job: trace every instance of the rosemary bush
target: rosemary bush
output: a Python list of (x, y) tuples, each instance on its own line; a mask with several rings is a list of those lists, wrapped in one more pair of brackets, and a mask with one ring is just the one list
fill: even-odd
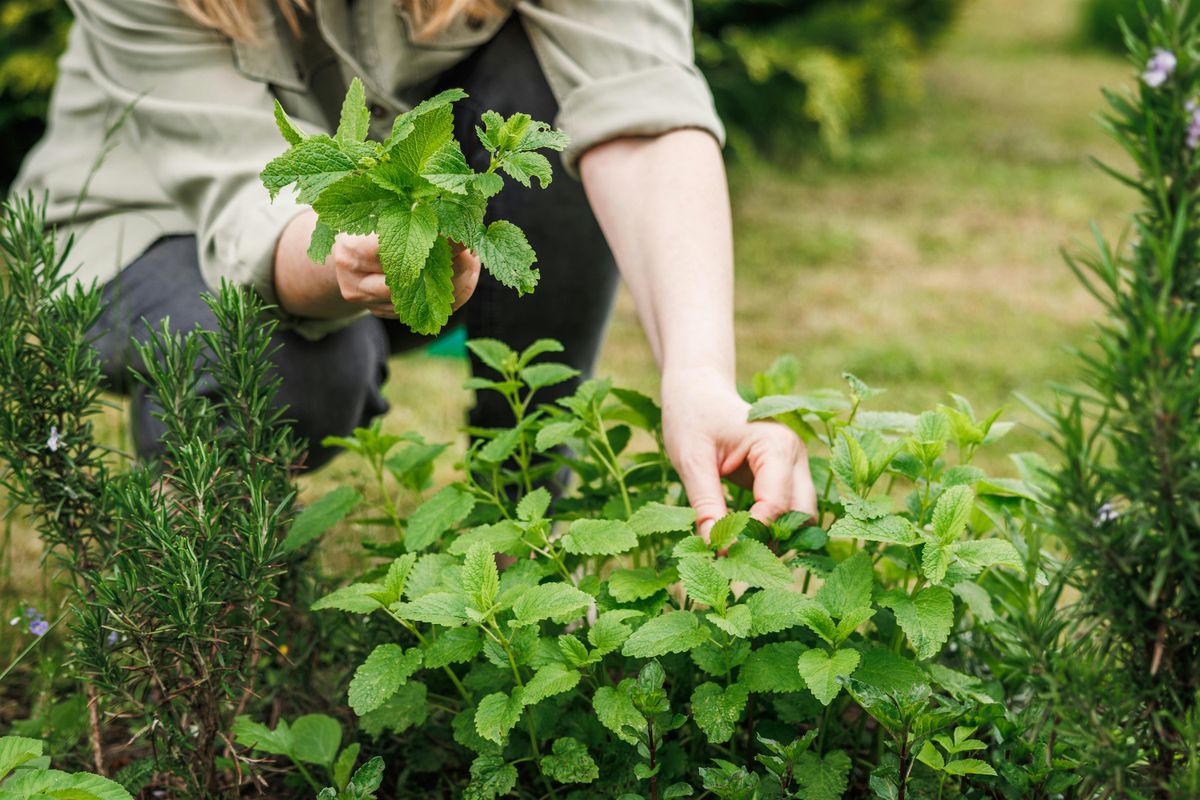
[[(134, 465), (98, 444), (92, 421), (102, 401), (99, 361), (88, 337), (99, 312), (99, 291), (71, 284), (65, 265), (69, 248), (59, 249), (52, 234), (45, 233), (42, 209), (29, 199), (5, 205), (0, 231), (7, 286), (0, 308), (0, 453), (6, 466), (5, 485), (13, 499), (26, 507), (76, 599), (72, 639), (74, 669), (108, 719), (123, 719), (137, 740), (144, 740), (151, 765), (138, 771), (160, 773), (157, 783), (188, 798), (227, 796), (232, 773), (217, 764), (220, 756), (238, 759), (229, 734), (234, 716), (254, 692), (252, 679), (283, 564), (282, 535), (290, 520), (291, 468), (298, 454), (295, 440), (272, 402), (277, 380), (269, 372), (272, 323), (262, 321), (260, 301), (227, 285), (209, 302), (217, 318), (217, 330), (172, 334), (165, 325), (140, 348), (146, 371), (139, 376), (162, 411), (165, 454), (158, 463)], [(97, 768), (103, 769), (99, 721), (92, 725)]]
[(1157, 0), (1150, 5), (1143, 34), (1126, 33), (1129, 56), (1141, 74), (1136, 90), (1106, 93), (1109, 107), (1102, 124), (1133, 162), (1130, 171), (1105, 170), (1136, 191), (1142, 205), (1132, 218), (1132, 240), (1111, 245), (1097, 232), (1093, 251), (1068, 259), (1082, 282), (1103, 305), (1106, 315), (1095, 336), (1095, 348), (1080, 357), (1085, 390), (1066, 399), (1056, 416), (1056, 442), (1065, 463), (1055, 474), (1054, 521), (1077, 563), (1084, 621), (1081, 633), (1092, 643), (1092, 663), (1078, 666), (1074, 682), (1079, 697), (1071, 706), (1088, 712), (1081, 721), (1096, 747), (1089, 761), (1100, 782), (1122, 797), (1200, 797), (1200, 521), (1200, 476), (1196, 456), (1200, 441), (1200, 385), (1196, 371), (1200, 340), (1200, 226), (1197, 148), (1200, 144), (1200, 33), (1188, 2)]

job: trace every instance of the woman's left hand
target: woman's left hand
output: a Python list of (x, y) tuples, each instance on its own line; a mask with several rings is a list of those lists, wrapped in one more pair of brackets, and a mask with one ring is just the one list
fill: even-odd
[(665, 372), (662, 384), (664, 438), (668, 455), (679, 472), (690, 502), (697, 513), (697, 532), (707, 540), (713, 524), (728, 512), (721, 479), (727, 477), (743, 487), (753, 489), (755, 502), (750, 511), (753, 517), (766, 524), (788, 510), (797, 510), (815, 516), (817, 502), (804, 444), (795, 433), (781, 423), (747, 421), (749, 407), (732, 386), (701, 369), (682, 372)]

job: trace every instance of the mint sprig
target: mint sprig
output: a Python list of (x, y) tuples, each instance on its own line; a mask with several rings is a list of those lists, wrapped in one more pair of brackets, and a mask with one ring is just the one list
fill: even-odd
[(275, 120), (290, 149), (267, 164), (260, 176), (272, 199), (286, 186), (296, 184), (299, 202), (311, 205), (319, 217), (307, 255), (318, 264), (328, 259), (337, 233), (379, 235), (379, 258), (398, 318), (418, 334), (435, 334), (447, 324), (453, 304), (451, 239), (474, 251), (492, 276), (521, 295), (532, 291), (537, 284), (536, 255), (521, 228), (503, 219), (483, 224), (488, 201), (504, 187), (502, 173), (528, 188), (535, 177), (542, 189), (552, 182), (551, 164), (539, 149), (563, 150), (569, 142), (567, 135), (522, 113), (505, 118), (492, 110), (485, 113), (475, 133), (492, 158), (486, 172), (473, 171), (453, 133), (453, 103), (468, 96), (462, 89), (448, 89), (395, 118), (390, 137), (382, 142), (368, 140), (370, 118), (362, 83), (356, 77), (348, 88), (335, 135), (303, 133), (276, 101)]

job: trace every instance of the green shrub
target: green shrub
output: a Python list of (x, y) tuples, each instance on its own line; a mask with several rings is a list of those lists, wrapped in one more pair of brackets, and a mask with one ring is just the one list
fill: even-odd
[(1125, 53), (1124, 35), (1120, 23), (1121, 19), (1139, 36), (1144, 36), (1146, 30), (1143, 12), (1144, 0), (1085, 0), (1080, 9), (1080, 36), (1085, 43), (1099, 47), (1115, 53)]
[(1109, 91), (1103, 125), (1132, 161), (1128, 172), (1104, 169), (1137, 192), (1141, 205), (1132, 218), (1132, 237), (1113, 244), (1096, 232), (1094, 249), (1069, 260), (1080, 279), (1105, 308), (1091, 349), (1079, 360), (1086, 389), (1066, 397), (1056, 416), (1056, 443), (1065, 461), (1056, 475), (1053, 518), (1076, 563), (1082, 615), (1074, 636), (1089, 644), (1086, 660), (1065, 676), (1070, 695), (1063, 711), (1085, 711), (1074, 720), (1091, 745), (1088, 773), (1123, 797), (1197, 797), (1200, 793), (1200, 565), (1200, 381), (1196, 381), (1200, 346), (1200, 190), (1200, 114), (1194, 101), (1200, 88), (1200, 30), (1187, 3), (1155, 2), (1146, 36), (1131, 41), (1130, 58), (1143, 72), (1135, 90)]
[[(766, 526), (737, 510), (715, 524), (708, 542), (693, 534), (695, 516), (662, 449), (661, 411), (648, 397), (595, 378), (553, 405), (537, 405), (537, 391), (575, 376), (575, 370), (542, 358), (562, 348), (545, 339), (520, 354), (491, 339), (468, 344), (495, 373), (467, 386), (503, 395), (516, 421), (504, 430), (477, 430), (460, 481), (438, 489), (406, 519), (397, 518), (395, 492), (423, 491), (441, 446), (373, 427), (336, 441), (365, 461), (372, 484), (389, 488), (369, 501), (343, 486), (312, 505), (297, 520), (292, 544), (306, 547), (324, 529), (351, 515), (374, 529), (364, 545), (383, 562), (313, 605), (316, 611), (378, 616), (392, 633), (358, 665), (346, 695), (364, 735), (404, 759), (394, 796), (541, 797), (669, 798), (706, 791), (719, 798), (963, 797), (1070, 786), (1072, 761), (1064, 745), (1038, 746), (1042, 731), (1023, 727), (1030, 683), (1016, 672), (997, 678), (972, 654), (993, 637), (1009, 640), (1027, 612), (1006, 613), (999, 600), (1023, 591), (1033, 599), (1051, 566), (1018, 521), (1040, 491), (1026, 480), (993, 478), (970, 462), (1011, 428), (994, 414), (978, 418), (964, 398), (920, 415), (866, 410), (876, 391), (847, 375), (848, 389), (796, 394), (796, 362), (785, 358), (755, 380), (752, 419), (777, 419), (809, 440), (820, 497), (820, 520), (793, 512)], [(735, 489), (730, 507), (749, 508), (754, 498)], [(1026, 756), (1030, 751), (1055, 756), (1049, 765)]]

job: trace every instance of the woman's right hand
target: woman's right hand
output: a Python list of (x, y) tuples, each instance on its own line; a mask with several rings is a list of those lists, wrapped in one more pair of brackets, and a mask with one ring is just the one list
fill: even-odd
[[(332, 266), (342, 298), (347, 302), (367, 308), (374, 315), (384, 318), (397, 318), (378, 256), (379, 246), (377, 234), (357, 235), (339, 234), (336, 238), (327, 264)], [(474, 253), (452, 242), (454, 254), (454, 302), (453, 309), (457, 310), (471, 297), (476, 287), (480, 272), (480, 261)]]
[[(294, 218), (284, 230), (276, 247), (274, 277), (274, 287), (282, 310), (296, 316), (318, 318), (346, 316), (364, 308), (379, 317), (396, 318), (395, 311), (378, 256), (378, 236), (338, 234), (325, 265), (316, 265), (307, 257), (307, 249), (317, 218), (315, 212), (307, 210)], [(479, 278), (480, 262), (474, 253), (451, 241), (454, 254), (454, 311), (462, 306), (473, 294)]]

